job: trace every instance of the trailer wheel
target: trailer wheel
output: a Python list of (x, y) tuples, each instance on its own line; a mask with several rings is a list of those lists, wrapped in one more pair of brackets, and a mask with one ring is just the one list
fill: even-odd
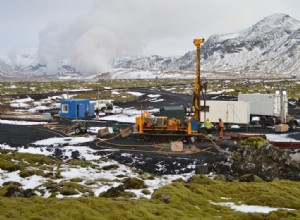
[(75, 134), (80, 134), (81, 132), (82, 131), (78, 128), (75, 129)]
[(297, 126), (297, 122), (294, 120), (292, 120), (288, 123), (290, 130), (295, 130)]
[(268, 123), (268, 121), (266, 117), (265, 116), (261, 116), (263, 117), (260, 117), (260, 124), (262, 127), (266, 127)]
[(271, 126), (274, 126), (275, 124), (275, 118), (271, 117), (270, 117), (266, 120), (268, 120), (268, 124)]

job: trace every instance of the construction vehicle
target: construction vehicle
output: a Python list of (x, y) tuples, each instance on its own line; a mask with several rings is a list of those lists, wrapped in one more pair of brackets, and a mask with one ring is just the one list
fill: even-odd
[[(135, 134), (141, 134), (144, 138), (161, 139), (177, 139), (175, 140), (192, 138), (194, 140), (203, 136), (204, 135), (200, 132), (199, 125), (201, 117), (200, 112), (201, 89), (202, 89), (200, 74), (200, 46), (204, 41), (204, 39), (194, 39), (194, 44), (196, 47), (196, 75), (194, 83), (193, 102), (192, 113), (192, 117), (181, 119), (183, 118), (170, 118), (167, 116), (152, 116), (147, 110), (142, 111), (140, 116), (136, 117)], [(165, 110), (167, 108), (162, 108)]]

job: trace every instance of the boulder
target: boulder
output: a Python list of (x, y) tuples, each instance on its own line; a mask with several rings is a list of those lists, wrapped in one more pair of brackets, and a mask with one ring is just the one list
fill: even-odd
[(72, 159), (79, 159), (80, 155), (80, 152), (77, 150), (74, 151), (73, 150), (71, 155)]
[(275, 179), (286, 179), (300, 181), (300, 165), (290, 157), (288, 153), (281, 149), (275, 146), (270, 144), (264, 140), (263, 141), (255, 140), (246, 140), (243, 144), (238, 150), (233, 152), (230, 157), (227, 158), (227, 160), (218, 162), (215, 167), (215, 171), (216, 173), (225, 175), (228, 179), (237, 178), (245, 174), (255, 175), (261, 178), (266, 181), (271, 181)]
[(10, 186), (12, 187), (8, 187), (8, 188), (4, 195), (6, 197), (23, 197), (28, 198), (35, 195), (35, 194), (32, 189), (28, 189), (24, 190), (20, 187), (18, 186)]

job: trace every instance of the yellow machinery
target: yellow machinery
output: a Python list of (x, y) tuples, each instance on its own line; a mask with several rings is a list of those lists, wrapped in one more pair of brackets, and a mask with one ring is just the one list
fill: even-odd
[(169, 119), (165, 116), (154, 116), (150, 115), (148, 111), (144, 110), (141, 114), (141, 116), (136, 117), (136, 132), (140, 134), (146, 133), (161, 134), (191, 134), (191, 122), (188, 120), (182, 122), (178, 119), (173, 118)]
[(200, 107), (201, 95), (200, 91), (201, 89), (200, 70), (200, 46), (204, 41), (204, 39), (194, 39), (194, 44), (196, 47), (196, 76), (194, 84), (193, 103), (193, 108), (194, 114), (193, 119), (199, 121), (200, 121)]
[(187, 119), (183, 121), (173, 118), (169, 119), (165, 116), (158, 116), (160, 117), (150, 115), (146, 110), (142, 111), (140, 116), (136, 117), (136, 128), (135, 133), (142, 134), (151, 134), (154, 136), (163, 135), (161, 136), (172, 135), (177, 135), (178, 138), (181, 135), (188, 135), (199, 134), (198, 127), (200, 120), (200, 102), (201, 98), (200, 93), (201, 89), (200, 72), (200, 46), (204, 41), (204, 39), (194, 39), (194, 44), (196, 47), (196, 76), (194, 84), (193, 101), (193, 109), (192, 111), (194, 114), (192, 119)]

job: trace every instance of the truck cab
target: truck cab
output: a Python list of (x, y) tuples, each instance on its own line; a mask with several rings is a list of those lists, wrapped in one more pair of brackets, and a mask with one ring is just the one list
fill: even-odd
[(105, 112), (107, 110), (112, 110), (113, 108), (113, 100), (108, 99), (106, 100), (95, 100), (91, 102), (94, 103), (95, 109), (95, 110), (98, 109), (100, 111)]

